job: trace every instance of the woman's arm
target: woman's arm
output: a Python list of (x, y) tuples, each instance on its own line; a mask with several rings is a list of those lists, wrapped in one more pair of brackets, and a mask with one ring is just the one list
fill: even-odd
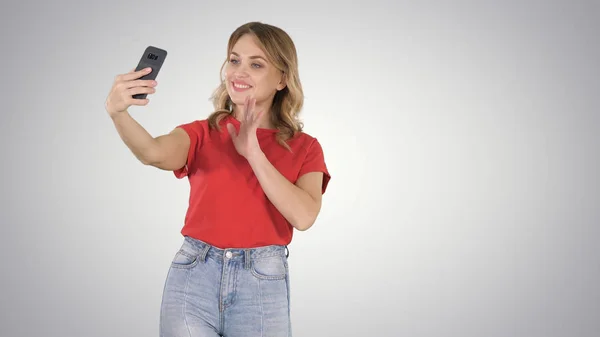
[(184, 166), (187, 160), (187, 156), (190, 143), (189, 137), (185, 131), (179, 128), (175, 129), (168, 134), (159, 136), (155, 138), (150, 135), (136, 120), (131, 117), (127, 111), (112, 115), (112, 120), (118, 133), (122, 140), (140, 162), (146, 165), (150, 165), (165, 170), (175, 170)]
[(262, 188), (269, 199), (285, 218), (290, 222), (292, 226), (301, 231), (309, 229), (314, 223), (321, 209), (323, 172), (312, 172), (302, 175), (297, 181), (295, 185), (285, 178), (269, 161), (262, 151), (258, 151), (247, 157), (248, 161), (254, 172)]
[(152, 94), (156, 92), (156, 80), (140, 80), (142, 76), (152, 71), (149, 67), (138, 71), (132, 70), (126, 74), (117, 75), (105, 103), (105, 108), (112, 120), (121, 139), (140, 162), (146, 165), (151, 165), (164, 170), (174, 170), (183, 167), (187, 160), (187, 155), (190, 144), (190, 138), (184, 130), (177, 128), (168, 134), (154, 138), (131, 116), (127, 110), (131, 105), (144, 106), (148, 104), (149, 99), (133, 99), (135, 94)]

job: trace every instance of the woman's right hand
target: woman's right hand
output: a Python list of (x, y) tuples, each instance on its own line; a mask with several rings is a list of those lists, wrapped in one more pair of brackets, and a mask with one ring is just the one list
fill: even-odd
[(132, 96), (136, 94), (153, 94), (156, 90), (154, 87), (158, 84), (153, 80), (140, 80), (139, 78), (151, 72), (151, 68), (146, 68), (139, 71), (132, 70), (126, 74), (117, 75), (105, 103), (105, 108), (111, 118), (113, 118), (121, 113), (126, 111), (131, 105), (144, 106), (149, 102), (148, 98), (144, 99), (134, 99)]

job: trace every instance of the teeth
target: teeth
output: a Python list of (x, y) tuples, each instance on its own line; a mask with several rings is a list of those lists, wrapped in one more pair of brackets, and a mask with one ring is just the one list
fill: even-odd
[(250, 86), (246, 85), (245, 85), (234, 83), (234, 86), (238, 88), (242, 88), (247, 89), (245, 88), (250, 88)]

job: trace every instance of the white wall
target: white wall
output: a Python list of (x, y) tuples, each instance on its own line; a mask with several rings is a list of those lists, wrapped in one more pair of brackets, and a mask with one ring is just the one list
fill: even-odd
[(211, 108), (208, 98), (217, 83), (229, 33), (244, 22), (258, 20), (279, 26), (289, 33), (297, 45), (306, 100), (303, 116), (307, 132), (321, 140), (332, 177), (319, 220), (310, 231), (297, 233), (290, 249), (294, 335), (299, 336), (503, 336), (520, 337), (591, 336), (600, 328), (599, 311), (599, 131), (599, 50), (596, 33), (600, 30), (599, 5), (516, 1), (488, 3), (362, 1), (329, 5), (325, 2), (213, 2), (195, 1), (59, 2), (30, 1), (1, 5), (2, 61), (0, 132), (2, 166), (0, 227), (1, 295), (0, 336), (157, 336), (160, 299), (169, 262), (181, 242), (180, 231), (187, 203), (188, 183), (166, 172), (140, 165), (120, 140), (103, 106), (115, 75), (133, 69), (146, 45), (156, 45), (170, 52), (149, 107), (131, 109), (133, 116), (154, 135), (168, 132), (178, 124), (207, 116)]

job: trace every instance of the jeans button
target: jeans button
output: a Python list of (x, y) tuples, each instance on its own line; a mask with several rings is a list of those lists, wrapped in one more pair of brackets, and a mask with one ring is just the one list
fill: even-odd
[(229, 251), (227, 251), (225, 255), (228, 259), (232, 257), (232, 253)]

